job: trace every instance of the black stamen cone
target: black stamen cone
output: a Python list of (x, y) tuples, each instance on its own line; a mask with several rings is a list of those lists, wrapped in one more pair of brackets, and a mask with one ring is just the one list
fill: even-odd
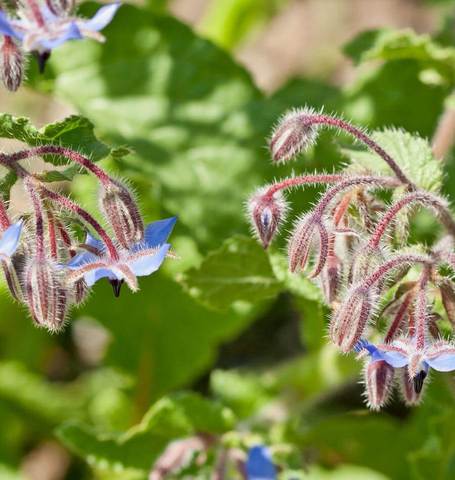
[(114, 294), (115, 297), (119, 297), (122, 285), (123, 285), (124, 281), (123, 279), (121, 280), (109, 280), (112, 286)]
[(422, 390), (424, 381), (427, 375), (427, 373), (426, 372), (422, 370), (413, 378), (414, 388), (415, 391), (418, 395)]
[(34, 52), (35, 57), (37, 58), (39, 73), (44, 73), (45, 67), (47, 62), (50, 57), (51, 53), (50, 51), (46, 51), (44, 52)]

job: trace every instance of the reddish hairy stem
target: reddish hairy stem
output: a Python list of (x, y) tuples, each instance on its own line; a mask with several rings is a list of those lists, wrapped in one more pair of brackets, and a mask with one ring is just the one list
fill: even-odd
[(51, 258), (56, 259), (57, 259), (57, 242), (56, 231), (55, 218), (52, 211), (48, 209), (47, 208), (46, 214), (47, 212), (47, 220), (49, 240), (50, 248), (50, 252)]
[(387, 343), (391, 342), (394, 338), (404, 319), (407, 311), (411, 305), (411, 304), (415, 296), (414, 291), (410, 291), (412, 292), (407, 293), (396, 314), (393, 321), (388, 330), (385, 338), (384, 342)]
[(289, 178), (271, 185), (264, 195), (264, 196), (268, 197), (272, 197), (278, 191), (291, 188), (295, 186), (303, 185), (308, 184), (320, 184), (335, 183), (347, 177), (341, 174), (317, 174), (315, 175), (303, 175), (295, 177)]
[(382, 279), (393, 269), (406, 264), (411, 264), (418, 263), (426, 265), (432, 265), (432, 260), (428, 257), (424, 255), (414, 254), (402, 254), (404, 255), (399, 255), (389, 260), (376, 269), (373, 273), (369, 275), (363, 283), (358, 285), (367, 290), (369, 289), (376, 283)]
[(49, 155), (60, 155), (80, 165), (95, 175), (105, 187), (112, 183), (112, 181), (108, 174), (86, 157), (75, 151), (58, 145), (46, 145), (32, 148), (9, 154), (1, 154), (2, 159), (1, 163), (11, 166), (11, 164), (34, 156)]
[(71, 211), (79, 216), (83, 221), (91, 226), (99, 235), (105, 244), (109, 254), (112, 260), (116, 261), (120, 258), (116, 247), (107, 233), (97, 221), (84, 209), (68, 198), (56, 192), (49, 190), (43, 186), (40, 186), (40, 192), (45, 196), (67, 210)]
[(390, 224), (399, 211), (408, 205), (415, 202), (434, 209), (439, 213), (441, 221), (451, 235), (455, 238), (455, 223), (450, 213), (445, 205), (436, 197), (430, 194), (423, 192), (412, 192), (402, 198), (390, 207), (377, 226), (370, 238), (368, 245), (374, 248), (378, 246), (383, 235)]
[(27, 4), (32, 15), (34, 20), (39, 27), (43, 27), (45, 26), (45, 22), (37, 1), (35, 0), (26, 0), (26, 4)]
[(327, 190), (318, 203), (314, 211), (315, 215), (322, 216), (325, 210), (336, 195), (349, 188), (356, 186), (374, 185), (380, 187), (390, 188), (399, 186), (397, 180), (391, 177), (371, 176), (356, 176), (345, 179), (331, 188)]
[(7, 229), (11, 224), (11, 223), (8, 216), (6, 206), (3, 200), (1, 198), (0, 201), (0, 226), (2, 230), (3, 231)]
[(407, 177), (392, 157), (372, 139), (360, 129), (341, 119), (322, 114), (310, 114), (305, 116), (305, 123), (314, 124), (319, 124), (336, 127), (345, 131), (367, 146), (381, 157), (389, 166), (401, 182), (408, 185), (413, 186), (412, 182)]
[(420, 277), (417, 295), (416, 297), (415, 316), (416, 342), (416, 348), (421, 351), (425, 346), (425, 342), (427, 330), (427, 291), (430, 274), (430, 267), (427, 265), (424, 269)]

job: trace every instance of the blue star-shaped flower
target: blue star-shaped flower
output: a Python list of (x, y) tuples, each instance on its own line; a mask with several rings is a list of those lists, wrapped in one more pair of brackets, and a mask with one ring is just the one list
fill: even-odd
[(106, 255), (106, 249), (103, 242), (88, 234), (86, 240), (86, 251), (79, 253), (65, 265), (73, 272), (70, 276), (74, 279), (83, 278), (89, 287), (102, 278), (108, 278), (113, 287), (115, 296), (119, 295), (121, 286), (125, 281), (133, 291), (138, 290), (136, 277), (149, 275), (158, 270), (168, 253), (170, 245), (166, 242), (176, 222), (176, 216), (149, 224), (145, 230), (143, 241), (134, 244), (128, 250), (122, 251), (118, 260), (114, 261)]
[(24, 50), (48, 56), (50, 51), (69, 40), (88, 38), (92, 38), (98, 41), (104, 41), (104, 37), (98, 32), (110, 24), (121, 3), (113, 3), (101, 7), (93, 17), (88, 20), (62, 12), (58, 14), (51, 11), (44, 3), (40, 3), (38, 15), (42, 19), (40, 21), (23, 7), (18, 10), (18, 18), (8, 17), (4, 11), (0, 11), (0, 33), (10, 36), (21, 42)]
[(249, 449), (246, 465), (247, 480), (276, 480), (277, 476), (276, 468), (272, 461), (268, 448), (262, 445), (256, 445)]

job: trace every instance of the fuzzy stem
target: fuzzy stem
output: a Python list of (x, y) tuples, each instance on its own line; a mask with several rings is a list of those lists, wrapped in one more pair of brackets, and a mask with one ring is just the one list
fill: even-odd
[(314, 175), (303, 175), (295, 177), (288, 178), (281, 181), (277, 182), (270, 186), (266, 192), (265, 191), (264, 197), (272, 197), (276, 193), (281, 190), (289, 189), (293, 187), (302, 185), (311, 184), (319, 184), (336, 183), (346, 178), (346, 175), (338, 174), (318, 174)]
[(59, 155), (64, 157), (73, 162), (77, 163), (96, 176), (104, 186), (108, 186), (112, 184), (110, 176), (88, 158), (71, 149), (56, 145), (44, 145), (42, 146), (36, 147), (20, 151), (10, 154), (1, 154), (1, 163), (8, 165), (10, 165), (19, 161), (36, 156), (47, 155)]
[(332, 126), (338, 129), (341, 129), (347, 132), (359, 141), (363, 143), (380, 156), (389, 166), (401, 182), (410, 186), (413, 188), (414, 186), (391, 156), (371, 138), (360, 129), (341, 119), (323, 114), (306, 114), (304, 118), (304, 124), (320, 124), (328, 126)]
[(432, 260), (428, 256), (416, 254), (402, 254), (404, 255), (399, 255), (389, 260), (377, 268), (373, 273), (369, 275), (363, 283), (359, 284), (359, 287), (366, 290), (370, 289), (376, 283), (383, 279), (390, 271), (400, 266), (407, 264), (411, 264), (418, 263), (426, 265), (432, 265)]
[(391, 342), (394, 338), (401, 325), (410, 306), (416, 294), (412, 291), (406, 295), (397, 312), (392, 323), (391, 324), (386, 334), (384, 342), (387, 343)]
[(372, 234), (369, 241), (368, 246), (374, 248), (378, 246), (383, 235), (390, 224), (401, 209), (412, 203), (418, 203), (436, 210), (440, 217), (441, 221), (451, 235), (455, 238), (455, 223), (450, 212), (442, 200), (431, 194), (424, 192), (412, 192), (402, 198), (390, 207), (387, 212), (383, 217)]
[(49, 238), (50, 252), (51, 258), (57, 259), (57, 255), (58, 251), (57, 244), (56, 229), (55, 218), (52, 211), (50, 209), (46, 209), (47, 217), (48, 234)]
[(39, 27), (44, 27), (45, 25), (45, 21), (40, 9), (39, 6), (38, 2), (35, 0), (26, 0), (26, 5), (28, 6), (29, 12)]
[(40, 186), (40, 192), (45, 196), (67, 210), (71, 211), (79, 216), (83, 221), (91, 226), (99, 235), (105, 244), (108, 251), (109, 255), (113, 261), (117, 261), (119, 258), (119, 254), (111, 239), (107, 233), (97, 221), (97, 220), (90, 215), (87, 211), (68, 198), (56, 192), (49, 190), (45, 186)]
[(2, 231), (6, 230), (11, 224), (11, 223), (8, 216), (5, 202), (0, 198), (0, 226)]
[(423, 350), (425, 346), (425, 342), (427, 331), (427, 291), (430, 274), (430, 268), (427, 264), (420, 277), (416, 301), (415, 310), (416, 346), (417, 350)]
[(337, 195), (343, 191), (354, 186), (362, 186), (371, 185), (379, 187), (395, 187), (399, 185), (393, 177), (369, 176), (356, 176), (347, 178), (331, 188), (327, 190), (318, 203), (314, 211), (314, 212), (319, 218), (323, 215), (325, 210), (333, 199)]

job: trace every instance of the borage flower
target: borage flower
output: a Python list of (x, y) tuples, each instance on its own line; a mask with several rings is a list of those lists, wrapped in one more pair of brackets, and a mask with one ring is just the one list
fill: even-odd
[(455, 346), (445, 341), (441, 340), (427, 345), (422, 348), (418, 348), (414, 339), (405, 337), (393, 341), (388, 344), (381, 344), (375, 345), (363, 339), (358, 342), (355, 348), (356, 351), (366, 350), (371, 357), (372, 361), (381, 360), (386, 362), (391, 366), (395, 368), (401, 368), (406, 367), (410, 378), (414, 384), (414, 389), (418, 394), (422, 389), (423, 383), (428, 374), (429, 369), (432, 368), (437, 371), (446, 372), (455, 370)]
[(23, 221), (21, 220), (11, 225), (1, 234), (0, 239), (0, 260), (6, 260), (10, 258), (15, 252), (18, 246), (23, 226)]
[(86, 251), (78, 254), (64, 266), (73, 271), (68, 277), (73, 281), (83, 278), (89, 287), (102, 278), (108, 278), (113, 288), (115, 296), (119, 296), (121, 287), (124, 282), (134, 291), (138, 290), (137, 277), (149, 275), (158, 270), (168, 253), (170, 245), (166, 242), (176, 222), (176, 216), (171, 218), (151, 223), (145, 229), (143, 241), (135, 243), (128, 249), (123, 249), (120, 253), (119, 260), (113, 259), (107, 254), (103, 242), (88, 234), (84, 247)]
[(0, 33), (12, 37), (21, 43), (25, 52), (36, 52), (40, 67), (42, 71), (46, 61), (49, 57), (51, 50), (70, 40), (90, 38), (103, 42), (105, 38), (98, 32), (110, 24), (121, 3), (114, 3), (101, 7), (91, 19), (85, 19), (74, 15), (72, 11), (74, 5), (70, 2), (59, 4), (61, 8), (56, 8), (57, 4), (49, 1), (39, 3), (35, 0), (26, 0), (18, 9), (17, 18), (7, 16), (5, 12), (0, 11)]

